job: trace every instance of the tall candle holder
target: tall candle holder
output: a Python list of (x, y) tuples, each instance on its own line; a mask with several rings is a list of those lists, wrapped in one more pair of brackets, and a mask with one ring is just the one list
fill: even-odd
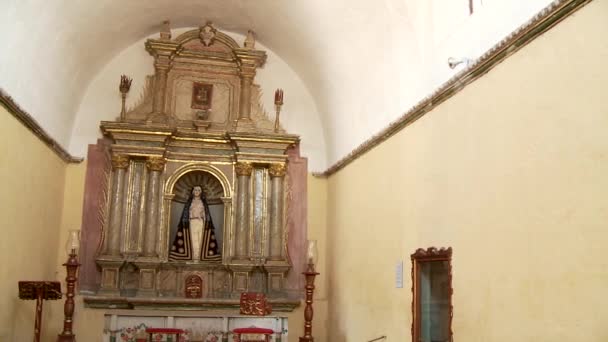
[(126, 119), (126, 111), (125, 106), (126, 100), (126, 96), (130, 89), (132, 81), (132, 79), (125, 75), (121, 75), (120, 81), (119, 90), (121, 93), (122, 101), (122, 105), (120, 117), (120, 120), (123, 121)]
[(314, 284), (315, 277), (321, 273), (315, 272), (315, 265), (317, 262), (318, 255), (317, 248), (317, 244), (316, 240), (309, 240), (307, 248), (307, 268), (305, 272), (302, 272), (306, 279), (306, 287), (305, 285), (306, 293), (306, 305), (304, 313), (305, 322), (304, 325), (304, 336), (299, 338), (299, 342), (313, 342), (314, 338), (312, 335), (312, 321), (314, 312), (312, 304), (313, 304), (313, 295), (315, 287)]
[(75, 336), (72, 330), (73, 324), (73, 317), (75, 305), (74, 303), (75, 289), (75, 284), (77, 280), (77, 270), (80, 265), (77, 258), (77, 254), (80, 246), (79, 230), (70, 230), (67, 244), (66, 245), (66, 250), (68, 253), (68, 260), (62, 265), (66, 266), (67, 271), (66, 282), (67, 287), (66, 300), (64, 306), (64, 322), (63, 331), (58, 336), (57, 342), (75, 342)]
[(283, 90), (278, 88), (275, 92), (275, 99), (274, 99), (276, 115), (275, 118), (274, 132), (277, 133), (279, 130), (279, 119), (281, 108), (283, 104)]

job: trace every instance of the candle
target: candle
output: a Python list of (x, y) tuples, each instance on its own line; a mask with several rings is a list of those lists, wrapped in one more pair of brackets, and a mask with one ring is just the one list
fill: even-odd
[(66, 245), (66, 252), (69, 254), (77, 254), (80, 246), (80, 230), (69, 230), (68, 235), (68, 239)]
[(309, 240), (307, 246), (307, 251), (306, 256), (308, 265), (313, 265), (317, 263), (318, 254), (317, 247), (317, 241), (315, 240)]

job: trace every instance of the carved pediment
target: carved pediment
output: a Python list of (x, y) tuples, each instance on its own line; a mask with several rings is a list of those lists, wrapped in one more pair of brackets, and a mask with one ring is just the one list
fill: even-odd
[(145, 44), (146, 49), (154, 58), (155, 73), (146, 80), (143, 94), (135, 106), (123, 115), (122, 121), (135, 123), (162, 124), (172, 127), (191, 128), (201, 131), (218, 132), (236, 131), (268, 133), (272, 132), (285, 133), (280, 127), (275, 128), (261, 104), (261, 90), (253, 81), (258, 67), (262, 67), (266, 60), (266, 52), (255, 49), (255, 34), (250, 30), (241, 47), (233, 38), (218, 30), (209, 22), (199, 28), (188, 31), (171, 40), (169, 22), (164, 22), (159, 39), (148, 39)]

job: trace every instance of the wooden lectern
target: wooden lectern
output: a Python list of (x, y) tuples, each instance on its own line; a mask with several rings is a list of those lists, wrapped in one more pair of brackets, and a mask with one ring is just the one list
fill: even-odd
[(36, 299), (36, 313), (34, 333), (34, 342), (40, 342), (42, 313), (43, 300), (57, 300), (62, 298), (60, 281), (18, 281), (19, 289), (19, 298), (23, 300), (32, 300)]

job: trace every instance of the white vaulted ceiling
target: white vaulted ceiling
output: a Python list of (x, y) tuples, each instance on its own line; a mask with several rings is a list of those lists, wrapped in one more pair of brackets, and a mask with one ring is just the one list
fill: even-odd
[[(323, 153), (312, 152), (313, 171), (320, 171), (344, 156), (362, 142), (394, 120), (454, 73), (445, 62), (449, 56), (475, 58), (546, 5), (548, 0), (485, 0), (480, 12), (468, 17), (468, 0), (331, 0), (282, 1), (278, 0), (108, 0), (86, 1), (52, 0), (3, 0), (0, 16), (0, 86), (34, 117), (49, 134), (72, 153), (80, 154), (81, 149), (71, 144), (78, 113), (92, 113), (79, 109), (91, 83), (114, 58), (135, 43), (159, 31), (162, 20), (169, 19), (173, 28), (196, 27), (211, 20), (218, 29), (239, 35), (254, 30), (260, 43), (271, 51), (293, 71), (314, 103), (307, 118), (305, 113), (291, 119), (290, 132), (298, 134), (298, 122), (304, 123), (313, 119), (319, 122), (318, 129), (307, 132), (301, 138), (323, 141)], [(268, 95), (273, 89), (263, 89)], [(96, 137), (90, 137), (89, 143), (94, 142)]]

